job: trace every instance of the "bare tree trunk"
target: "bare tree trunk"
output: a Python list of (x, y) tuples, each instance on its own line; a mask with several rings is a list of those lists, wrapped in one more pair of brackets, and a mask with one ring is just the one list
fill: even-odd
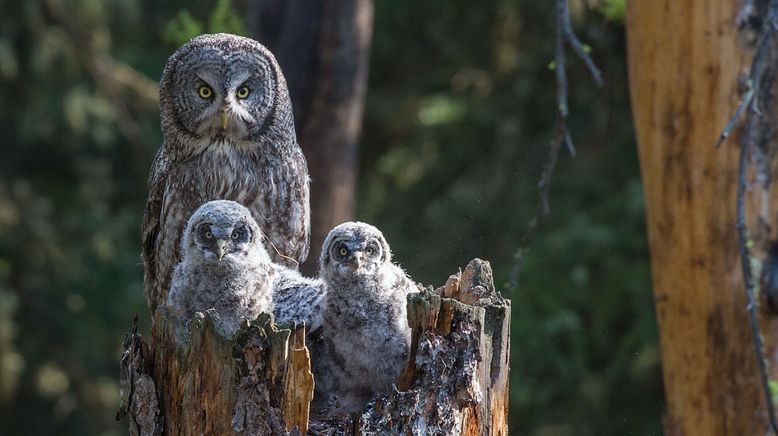
[[(736, 220), (736, 200), (739, 178), (739, 153), (744, 138), (734, 138), (716, 150), (716, 139), (737, 107), (743, 89), (741, 75), (750, 69), (753, 38), (747, 38), (745, 24), (739, 33), (736, 22), (744, 23), (739, 7), (756, 2), (723, 0), (629, 0), (627, 20), (630, 83), (645, 197), (656, 309), (660, 328), (662, 360), (667, 405), (666, 432), (670, 435), (764, 435), (768, 430), (768, 410), (749, 324), (747, 296), (744, 287)], [(753, 171), (747, 173), (749, 188), (745, 209), (748, 232), (754, 260), (764, 260), (775, 212), (775, 190), (769, 188), (770, 158), (762, 177)], [(763, 333), (768, 365), (774, 368), (778, 331), (775, 319), (762, 306), (757, 312)], [(764, 95), (757, 103), (763, 112), (762, 121), (775, 126), (775, 95)], [(746, 158), (755, 161), (775, 153), (762, 153), (758, 148)], [(763, 84), (775, 86), (774, 71), (764, 77)], [(769, 139), (775, 149), (775, 134)], [(773, 368), (771, 378), (778, 376)]]
[(475, 259), (462, 272), (450, 277), (444, 287), (410, 295), (408, 303), (410, 324), (413, 330), (410, 358), (397, 384), (399, 389), (373, 399), (360, 413), (352, 415), (316, 417), (309, 421), (308, 408), (313, 393), (314, 381), (310, 371), (310, 361), (303, 330), (278, 329), (265, 314), (242, 328), (233, 340), (224, 337), (218, 315), (213, 310), (195, 316), (189, 336), (171, 319), (160, 319), (156, 325), (163, 330), (156, 337), (156, 356), (150, 355), (149, 348), (137, 333), (137, 324), (126, 339), (121, 368), (122, 408), (117, 418), (128, 415), (131, 435), (269, 434), (390, 434), (507, 435), (510, 316), (510, 301), (503, 299), (494, 287), (491, 268), (487, 262)]
[(312, 228), (311, 252), (303, 270), (310, 273), (315, 270), (321, 245), (328, 232), (336, 225), (353, 218), (355, 206), (355, 186), (357, 174), (357, 143), (360, 134), (367, 80), (369, 49), (372, 33), (374, 0), (292, 0), (286, 1), (270, 0), (258, 3), (252, 26), (254, 35), (276, 54), (289, 84), (299, 141), (304, 151), (312, 180), (311, 191)]

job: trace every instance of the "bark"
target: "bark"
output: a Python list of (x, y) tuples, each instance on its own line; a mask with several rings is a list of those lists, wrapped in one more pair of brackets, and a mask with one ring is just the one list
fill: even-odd
[(309, 356), (302, 327), (291, 330), (277, 327), (267, 314), (245, 325), (232, 340), (224, 336), (218, 315), (212, 310), (195, 316), (189, 333), (175, 320), (162, 317), (156, 321), (162, 332), (155, 337), (156, 355), (151, 355), (148, 347), (138, 334), (136, 325), (125, 341), (121, 368), (122, 408), (116, 418), (128, 415), (131, 435), (183, 434), (285, 434), (337, 435), (376, 434), (507, 435), (510, 314), (510, 301), (504, 299), (494, 287), (491, 268), (487, 262), (475, 259), (462, 271), (450, 277), (445, 286), (409, 296), (409, 324), (413, 330), (411, 352), (407, 365), (392, 392), (376, 396), (358, 414), (315, 417), (309, 421), (308, 412), (314, 385)]
[[(666, 434), (673, 435), (765, 434), (768, 429), (768, 415), (749, 323), (736, 224), (736, 204), (741, 128), (718, 150), (714, 148), (718, 136), (737, 107), (742, 91), (739, 78), (750, 69), (753, 44), (738, 3), (726, 0), (637, 0), (628, 2), (627, 27), (630, 84), (645, 198), (655, 302), (659, 322), (664, 382), (667, 403)], [(749, 157), (756, 164), (748, 176), (746, 222), (753, 245), (754, 265), (763, 260), (774, 234), (775, 193), (770, 184), (773, 161), (756, 162), (775, 153), (763, 150), (775, 149), (775, 134)], [(758, 312), (772, 378), (776, 378), (775, 366), (778, 331), (775, 318), (761, 305)], [(775, 96), (763, 93), (758, 104), (768, 125), (775, 125)], [(775, 85), (775, 71), (766, 73), (763, 84)]]
[[(263, 314), (251, 323), (247, 323), (233, 338), (226, 338), (217, 312), (210, 310), (205, 314), (197, 312), (191, 324), (191, 332), (185, 330), (176, 319), (162, 319), (162, 334), (156, 337), (156, 356), (150, 355), (149, 348), (134, 330), (125, 343), (125, 353), (122, 363), (121, 383), (123, 403), (118, 418), (129, 413), (130, 433), (136, 435), (174, 434), (179, 435), (224, 434), (305, 434), (308, 426), (308, 407), (313, 394), (313, 377), (310, 371), (310, 360), (302, 327), (291, 330), (277, 327), (269, 315)], [(155, 356), (156, 366), (148, 364)]]
[(298, 140), (304, 151), (312, 180), (311, 187), (312, 233), (310, 254), (302, 270), (311, 273), (315, 271), (320, 248), (328, 232), (338, 224), (353, 219), (355, 206), (355, 186), (357, 174), (357, 148), (364, 106), (368, 67), (369, 47), (372, 35), (374, 0), (291, 0), (287, 1), (269, 0), (259, 3), (254, 13), (253, 34), (275, 53), (287, 79), (294, 109)]

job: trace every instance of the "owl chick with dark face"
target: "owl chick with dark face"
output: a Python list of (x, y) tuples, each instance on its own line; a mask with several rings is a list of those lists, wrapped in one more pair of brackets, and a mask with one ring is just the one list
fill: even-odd
[(263, 244), (263, 235), (248, 209), (234, 201), (218, 200), (203, 204), (191, 217), (184, 232), (182, 244), (182, 260), (175, 268), (167, 301), (168, 309), (178, 318), (186, 321), (196, 312), (203, 312), (212, 308), (217, 311), (228, 334), (233, 335), (243, 322), (253, 320), (262, 312), (273, 312), (277, 323), (288, 323), (305, 324), (309, 333), (315, 331), (321, 326), (324, 290), (320, 281), (304, 277), (297, 271), (273, 262)]
[(202, 204), (211, 200), (234, 200), (246, 206), (267, 239), (268, 253), (276, 261), (293, 267), (307, 257), (310, 237), (308, 172), (306, 163), (296, 138), (290, 100), (285, 80), (273, 55), (257, 41), (228, 34), (215, 34), (196, 37), (173, 54), (165, 66), (160, 85), (160, 103), (164, 144), (155, 158), (149, 180), (149, 196), (144, 214), (143, 237), (146, 298), (153, 313), (159, 300), (165, 301), (172, 271), (180, 256), (179, 248), (183, 229), (190, 215)]
[(320, 406), (332, 395), (337, 398), (340, 411), (358, 411), (373, 394), (387, 391), (398, 378), (407, 358), (411, 339), (406, 314), (406, 297), (408, 293), (418, 291), (417, 285), (397, 266), (392, 263), (389, 245), (380, 231), (371, 225), (358, 222), (347, 222), (334, 228), (324, 241), (319, 264), (320, 274), (326, 293), (320, 344), (311, 352), (318, 395), (316, 406)]
[(181, 320), (188, 320), (196, 311), (203, 312), (212, 308), (217, 311), (229, 336), (233, 335), (243, 321), (254, 319), (259, 313), (270, 310), (274, 276), (270, 258), (262, 243), (262, 235), (249, 210), (236, 202), (220, 200), (209, 202), (199, 207), (187, 223), (182, 242), (182, 260), (175, 268), (167, 303), (169, 311)]

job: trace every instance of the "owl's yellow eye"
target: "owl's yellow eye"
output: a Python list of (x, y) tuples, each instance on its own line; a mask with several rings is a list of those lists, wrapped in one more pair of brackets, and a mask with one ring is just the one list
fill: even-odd
[(342, 256), (346, 256), (348, 253), (348, 252), (347, 248), (343, 247), (342, 246), (339, 250), (339, 254)]
[(209, 231), (205, 233), (205, 237), (208, 239), (211, 239), (213, 236), (213, 234)]
[(236, 96), (241, 99), (245, 99), (249, 96), (250, 92), (249, 88), (246, 86), (242, 86), (244, 87), (239, 88), (237, 92), (236, 91)]
[(201, 98), (206, 99), (210, 98), (213, 94), (212, 90), (209, 86), (205, 85), (201, 85), (198, 90), (198, 93)]

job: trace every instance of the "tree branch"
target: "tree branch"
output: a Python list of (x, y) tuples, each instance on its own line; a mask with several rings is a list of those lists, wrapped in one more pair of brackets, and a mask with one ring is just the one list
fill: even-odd
[(531, 236), (539, 224), (541, 217), (550, 214), (549, 193), (551, 180), (555, 170), (559, 152), (563, 144), (571, 155), (575, 157), (576, 151), (567, 124), (569, 114), (565, 43), (569, 45), (586, 66), (596, 86), (601, 87), (604, 83), (601, 72), (597, 67), (588, 52), (573, 31), (568, 4), (568, 0), (556, 0), (556, 22), (554, 67), (556, 80), (557, 94), (557, 103), (556, 122), (553, 136), (549, 145), (549, 153), (543, 168), (538, 185), (540, 200), (538, 210), (528, 225), (528, 229), (520, 241), (519, 248), (514, 255), (514, 265), (511, 275), (511, 288), (515, 288), (518, 283), (518, 276), (523, 254)]
[(749, 235), (745, 214), (745, 198), (748, 185), (748, 168), (755, 121), (754, 116), (761, 116), (756, 106), (762, 77), (764, 72), (770, 44), (776, 29), (776, 17), (778, 17), (778, 0), (771, 0), (768, 6), (768, 12), (757, 41), (756, 51), (746, 85), (748, 89), (743, 96), (737, 109), (723, 130), (716, 144), (717, 149), (728, 138), (732, 130), (746, 108), (750, 106), (747, 114), (739, 157), (738, 183), (736, 205), (736, 225), (738, 233), (742, 272), (745, 286), (750, 329), (764, 393), (770, 425), (774, 433), (778, 436), (778, 422), (770, 388), (769, 367), (765, 354), (761, 330), (758, 322), (757, 297), (759, 289), (755, 286), (751, 262), (752, 257), (750, 247), (754, 244)]
[(560, 147), (563, 143), (571, 155), (575, 156), (575, 148), (567, 124), (569, 114), (565, 43), (569, 45), (580, 59), (585, 63), (597, 88), (604, 84), (601, 73), (572, 29), (570, 14), (567, 0), (556, 0), (556, 49), (554, 66), (557, 86), (557, 117), (555, 133), (549, 148), (549, 155), (539, 182), (541, 215), (548, 215), (550, 211), (548, 197), (550, 182), (554, 172)]

